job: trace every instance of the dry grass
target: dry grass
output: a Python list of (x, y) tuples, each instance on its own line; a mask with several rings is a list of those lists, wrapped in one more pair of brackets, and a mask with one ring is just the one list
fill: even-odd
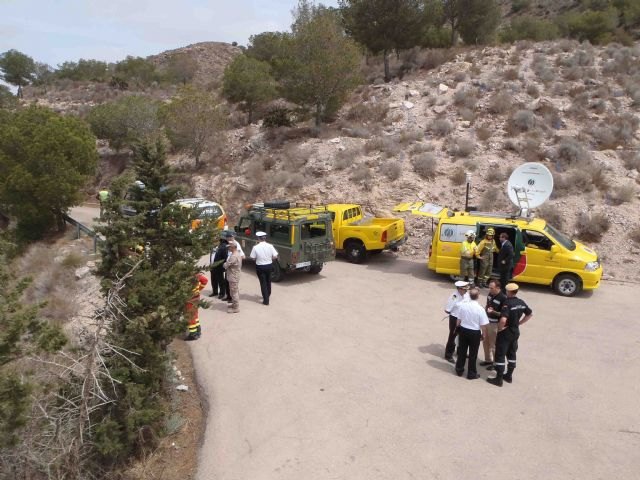
[(497, 165), (487, 169), (485, 179), (486, 182), (490, 184), (497, 184), (505, 180), (506, 176), (504, 172), (499, 165)]
[(499, 114), (504, 114), (510, 111), (513, 106), (512, 96), (506, 92), (502, 91), (497, 93), (491, 98), (488, 109), (490, 113)]
[(439, 137), (443, 137), (450, 134), (453, 129), (453, 125), (449, 121), (445, 119), (436, 119), (431, 126), (431, 130), (433, 134)]
[(557, 206), (550, 203), (545, 203), (536, 209), (536, 217), (541, 218), (545, 220), (553, 226), (561, 230), (563, 229), (564, 225), (564, 218), (562, 213), (562, 209)]
[(621, 154), (621, 156), (625, 167), (630, 170), (636, 170), (640, 172), (640, 153), (629, 152), (625, 152)]
[(557, 166), (561, 171), (565, 171), (570, 168), (582, 168), (591, 164), (592, 160), (590, 153), (586, 149), (579, 141), (568, 138), (563, 138), (556, 148), (555, 155)]
[(464, 185), (466, 182), (466, 174), (463, 168), (459, 167), (459, 168), (454, 169), (449, 178), (454, 185)]
[(575, 224), (576, 235), (579, 239), (596, 242), (600, 241), (602, 237), (610, 228), (610, 220), (603, 212), (593, 212), (583, 211), (577, 216)]
[(365, 154), (369, 154), (375, 151), (379, 151), (385, 154), (387, 158), (398, 155), (401, 151), (401, 147), (399, 143), (397, 137), (377, 137), (372, 139), (371, 139), (365, 143), (363, 148)]
[(385, 120), (389, 111), (389, 107), (387, 103), (379, 102), (369, 102), (367, 103), (359, 103), (351, 106), (347, 112), (346, 117), (349, 121), (367, 122), (380, 123)]
[(531, 83), (527, 86), (526, 90), (527, 94), (533, 98), (539, 98), (540, 94), (540, 90), (536, 84)]
[(360, 148), (355, 147), (351, 147), (337, 152), (334, 158), (333, 165), (336, 170), (342, 170), (352, 165), (354, 160), (358, 156)]
[(479, 140), (484, 141), (488, 140), (492, 135), (492, 131), (493, 130), (486, 126), (482, 125), (478, 127), (477, 127), (475, 131), (476, 132), (476, 136)]
[(454, 94), (454, 104), (459, 107), (464, 107), (472, 110), (476, 107), (477, 99), (476, 92), (468, 88), (457, 90)]
[(402, 168), (401, 164), (397, 161), (390, 161), (382, 164), (380, 168), (380, 172), (387, 177), (390, 181), (394, 181), (400, 178), (402, 172)]
[(615, 187), (607, 192), (607, 201), (613, 205), (620, 205), (624, 203), (628, 203), (632, 201), (635, 197), (637, 189), (633, 182), (629, 182)]
[(512, 69), (508, 69), (503, 72), (503, 78), (508, 81), (513, 81), (518, 80), (519, 76), (519, 70), (515, 68), (510, 68)]
[(629, 232), (628, 236), (634, 243), (639, 244), (640, 242), (640, 225), (638, 225)]
[(518, 110), (513, 116), (509, 125), (513, 125), (518, 131), (522, 132), (531, 130), (535, 127), (536, 123), (536, 119), (535, 115), (532, 111), (528, 110)]
[(428, 179), (433, 179), (437, 174), (437, 159), (433, 154), (429, 153), (425, 153), (415, 157), (411, 160), (414, 170), (417, 174), (423, 178)]
[(356, 183), (361, 183), (368, 182), (372, 177), (371, 169), (365, 164), (361, 164), (354, 168), (350, 176), (351, 180)]
[(417, 143), (411, 146), (410, 153), (416, 155), (414, 154), (419, 154), (427, 152), (431, 152), (435, 149), (434, 148), (433, 144), (429, 143), (424, 143), (420, 142), (422, 143)]
[(452, 156), (465, 158), (472, 154), (475, 149), (475, 142), (470, 138), (458, 138), (452, 144), (450, 152)]
[(400, 134), (399, 138), (399, 142), (403, 145), (410, 144), (408, 143), (418, 142), (424, 139), (424, 131), (417, 129), (411, 129), (407, 130), (403, 130)]

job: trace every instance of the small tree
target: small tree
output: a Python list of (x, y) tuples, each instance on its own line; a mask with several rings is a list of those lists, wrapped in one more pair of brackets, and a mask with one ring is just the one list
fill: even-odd
[(95, 138), (84, 123), (73, 117), (59, 115), (45, 108), (33, 106), (8, 115), (0, 115), (0, 207), (18, 219), (18, 232), (25, 238), (32, 239), (40, 238), (51, 226), (65, 227), (62, 216), (70, 207), (81, 202), (80, 189), (95, 171), (97, 160)]
[(177, 97), (162, 109), (162, 117), (169, 137), (174, 147), (188, 151), (194, 156), (196, 168), (199, 165), (201, 155), (206, 149), (210, 141), (224, 129), (226, 125), (227, 113), (215, 95), (191, 86), (185, 86), (180, 91)]
[(193, 80), (198, 70), (198, 61), (190, 55), (186, 53), (177, 53), (170, 56), (165, 73), (165, 78), (172, 83), (181, 83), (185, 85)]
[(127, 56), (125, 60), (118, 62), (115, 67), (115, 72), (117, 77), (123, 79), (128, 82), (136, 84), (140, 86), (147, 86), (157, 79), (157, 74), (155, 65), (146, 59), (139, 57)]
[(329, 118), (344, 102), (348, 94), (359, 82), (358, 68), (361, 56), (359, 49), (353, 40), (346, 37), (337, 17), (333, 12), (326, 10), (317, 10), (309, 22), (299, 25), (294, 36), (286, 59), (283, 64), (285, 73), (281, 81), (283, 94), (293, 102), (314, 108), (316, 125), (320, 125), (323, 119)]
[(259, 104), (272, 99), (276, 96), (276, 85), (275, 81), (271, 75), (271, 69), (268, 63), (257, 60), (243, 55), (238, 55), (229, 66), (225, 69), (223, 80), (223, 95), (232, 102), (237, 103), (241, 103), (243, 108), (248, 113), (248, 124), (252, 123), (254, 109)]
[(3, 85), (0, 85), (0, 109), (10, 109), (15, 107), (18, 102), (15, 97), (12, 93), (9, 88)]
[(463, 13), (459, 19), (459, 31), (465, 43), (469, 45), (478, 44), (485, 44), (489, 42), (494, 38), (496, 30), (500, 23), (501, 19), (501, 10), (500, 6), (496, 0), (459, 0), (459, 7)]
[(374, 54), (383, 53), (385, 81), (391, 81), (388, 54), (394, 50), (411, 48), (421, 43), (427, 24), (424, 14), (424, 0), (340, 0), (340, 6), (347, 32)]
[(111, 147), (118, 150), (126, 146), (131, 146), (138, 142), (146, 140), (152, 140), (160, 134), (159, 112), (159, 102), (141, 95), (128, 95), (111, 102), (96, 106), (90, 111), (87, 119), (93, 132), (98, 138), (108, 140)]
[(0, 78), (4, 80), (8, 83), (18, 87), (17, 94), (17, 98), (22, 98), (22, 87), (30, 84), (33, 80), (36, 69), (35, 61), (31, 57), (16, 50), (12, 49), (0, 55), (0, 71), (2, 71)]

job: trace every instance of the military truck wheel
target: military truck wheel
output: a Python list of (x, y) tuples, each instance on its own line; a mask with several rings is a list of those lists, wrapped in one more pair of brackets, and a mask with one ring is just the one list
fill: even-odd
[(275, 282), (279, 282), (283, 279), (284, 275), (284, 273), (281, 268), (278, 262), (276, 260), (273, 264), (273, 266), (271, 274), (271, 281), (275, 283)]
[(353, 241), (349, 242), (345, 245), (345, 252), (347, 259), (349, 262), (358, 264), (363, 262), (365, 260), (367, 253), (366, 249), (363, 244)]
[(322, 271), (323, 267), (323, 264), (318, 264), (320, 265), (312, 265), (309, 270), (309, 273), (312, 274), (318, 274)]
[(569, 297), (574, 296), (582, 290), (582, 284), (579, 278), (572, 274), (559, 274), (555, 279), (553, 285), (554, 289), (558, 294), (562, 296)]

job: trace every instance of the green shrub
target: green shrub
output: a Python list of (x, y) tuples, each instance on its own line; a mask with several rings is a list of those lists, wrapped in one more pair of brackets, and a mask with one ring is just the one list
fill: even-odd
[(433, 154), (429, 153), (424, 154), (414, 157), (411, 161), (415, 172), (421, 177), (426, 179), (430, 179), (434, 178), (437, 174), (437, 159)]
[(520, 40), (542, 41), (554, 39), (560, 37), (560, 32), (557, 26), (551, 21), (528, 16), (513, 19), (499, 34), (500, 41), (506, 43), (513, 43)]
[(263, 127), (268, 128), (286, 127), (290, 127), (294, 124), (291, 119), (291, 110), (285, 107), (273, 107), (266, 113), (263, 119)]
[(558, 18), (558, 22), (561, 32), (567, 36), (583, 41), (587, 40), (593, 44), (602, 43), (607, 43), (614, 38), (614, 34), (618, 24), (618, 11), (614, 8), (610, 8), (602, 11), (587, 10), (583, 12), (574, 12), (568, 13)]
[(517, 13), (523, 10), (525, 10), (529, 8), (531, 4), (531, 0), (514, 0), (512, 1), (511, 10), (513, 13)]

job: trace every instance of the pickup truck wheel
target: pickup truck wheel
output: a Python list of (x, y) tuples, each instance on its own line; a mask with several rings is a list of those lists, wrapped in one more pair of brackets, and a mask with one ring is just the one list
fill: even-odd
[(554, 283), (554, 289), (558, 294), (562, 296), (569, 297), (574, 296), (582, 290), (582, 283), (580, 279), (576, 276), (571, 274), (561, 274), (556, 277)]
[(284, 273), (281, 268), (278, 262), (274, 260), (271, 275), (271, 281), (275, 283), (279, 282), (283, 279)]
[(323, 264), (318, 264), (320, 265), (312, 265), (309, 270), (309, 273), (312, 274), (318, 274), (322, 271), (323, 267)]
[(349, 242), (345, 247), (345, 253), (348, 261), (352, 263), (360, 263), (364, 261), (366, 257), (367, 253), (366, 248), (361, 243), (353, 242)]

